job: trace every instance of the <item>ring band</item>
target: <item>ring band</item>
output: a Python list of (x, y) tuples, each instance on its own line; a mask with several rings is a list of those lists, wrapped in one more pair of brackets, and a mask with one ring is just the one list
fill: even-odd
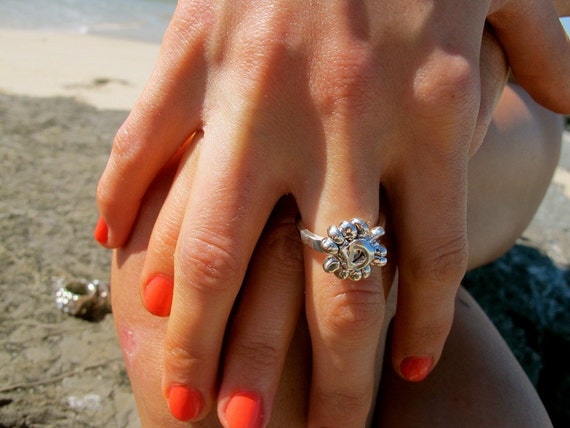
[(67, 280), (61, 279), (56, 281), (60, 286), (56, 292), (56, 302), (57, 306), (62, 312), (76, 317), (94, 321), (98, 321), (104, 318), (105, 314), (111, 313), (110, 290), (109, 285), (97, 280), (89, 281), (82, 279)]
[(356, 281), (369, 277), (371, 273), (371, 266), (384, 266), (387, 262), (387, 249), (377, 241), (386, 233), (381, 226), (370, 228), (364, 220), (357, 218), (341, 222), (339, 226), (331, 225), (328, 229), (326, 237), (320, 236), (308, 230), (302, 221), (301, 216), (297, 217), (297, 226), (303, 243), (316, 251), (328, 254), (323, 263), (323, 269), (329, 273), (333, 273), (340, 279), (349, 279)]

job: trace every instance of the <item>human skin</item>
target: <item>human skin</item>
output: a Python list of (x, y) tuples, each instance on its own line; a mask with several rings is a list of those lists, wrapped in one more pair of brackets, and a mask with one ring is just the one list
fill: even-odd
[[(108, 227), (107, 246), (122, 245), (130, 232), (142, 197), (154, 177), (193, 132), (203, 129), (203, 138), (187, 150), (195, 154), (195, 167), (185, 178), (189, 188), (183, 217), (153, 234), (142, 275), (143, 288), (158, 274), (174, 280), (175, 295), (165, 340), (164, 393), (167, 397), (173, 385), (184, 385), (197, 399), (196, 420), (204, 416), (213, 405), (218, 361), (227, 320), (263, 226), (279, 197), (291, 193), (308, 228), (322, 234), (328, 225), (357, 216), (374, 225), (380, 214), (379, 186), (386, 190), (399, 268), (398, 312), (394, 322), (392, 357), (395, 368), (404, 376), (408, 361), (425, 361), (423, 377), (437, 363), (452, 321), (456, 290), (467, 263), (467, 160), (480, 146), (490, 115), (481, 97), (482, 80), (479, 71), (481, 36), (486, 22), (491, 25), (507, 55), (515, 77), (536, 99), (553, 110), (568, 111), (568, 45), (549, 2), (442, 2), (435, 4), (333, 1), (313, 4), (309, 10), (304, 2), (267, 2), (262, 8), (245, 2), (222, 3), (180, 1), (153, 79), (114, 142), (114, 150), (98, 191), (101, 215)], [(311, 333), (314, 363), (310, 415), (311, 423), (329, 425), (340, 422), (335, 411), (351, 405), (353, 422), (360, 426), (368, 416), (374, 383), (370, 375), (376, 361), (378, 334), (384, 321), (385, 297), (378, 275), (355, 286), (322, 273), (320, 255), (305, 251), (306, 312)], [(174, 249), (174, 259), (165, 256), (164, 245)]]
[[(454, 324), (439, 365), (425, 381), (416, 383), (402, 381), (386, 359), (376, 401), (374, 426), (451, 426), (474, 427), (489, 426), (550, 427), (547, 414), (528, 379), (499, 335), (474, 301), (462, 290), (458, 294)], [(531, 219), (548, 185), (558, 159), (562, 125), (561, 118), (537, 106), (517, 85), (510, 85), (502, 96), (482, 148), (469, 162), (469, 207), (468, 224), (470, 248), (469, 268), (473, 268), (496, 258), (511, 246)], [(112, 278), (114, 318), (143, 426), (154, 427), (189, 426), (172, 416), (161, 394), (161, 382), (163, 366), (162, 350), (168, 320), (149, 313), (138, 298), (140, 277), (151, 232), (172, 184), (174, 174), (162, 174), (146, 196), (132, 236), (126, 246), (115, 253)], [(246, 290), (236, 310), (243, 314), (233, 317), (228, 334), (227, 347), (221, 361), (224, 372), (238, 366), (230, 382), (243, 389), (263, 391), (275, 376), (276, 356), (256, 350), (248, 339), (260, 334), (250, 327), (253, 317), (265, 310), (271, 313), (268, 319), (276, 318), (274, 310), (267, 309), (275, 300), (260, 305), (251, 293), (266, 287), (280, 306), (285, 300), (298, 299), (303, 290), (302, 261), (294, 223), (295, 207), (290, 200), (275, 212), (257, 250)], [(287, 427), (307, 427), (311, 346), (303, 316), (287, 353), (276, 397), (271, 399), (273, 411), (265, 414), (264, 426)], [(218, 407), (219, 413), (212, 412), (202, 421), (191, 426), (218, 427), (220, 419), (228, 426), (224, 413), (227, 400)], [(271, 274), (282, 260), (288, 260), (288, 269), (283, 281), (277, 268), (277, 285), (263, 277), (265, 271)], [(265, 262), (264, 256), (277, 261), (259, 270), (255, 261)], [(387, 320), (393, 315), (395, 308), (393, 298), (387, 305)], [(374, 372), (381, 371), (382, 345)], [(379, 343), (383, 345), (386, 339), (384, 331)], [(250, 287), (261, 280), (263, 287)]]

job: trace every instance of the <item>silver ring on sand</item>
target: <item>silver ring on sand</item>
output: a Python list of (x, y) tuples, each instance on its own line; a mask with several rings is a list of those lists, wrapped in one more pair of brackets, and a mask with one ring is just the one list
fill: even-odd
[(97, 321), (103, 318), (106, 314), (111, 312), (110, 293), (110, 287), (106, 284), (98, 280), (89, 281), (81, 279), (68, 280), (60, 280), (58, 285), (60, 285), (56, 292), (56, 303), (58, 308), (65, 313), (80, 318)]

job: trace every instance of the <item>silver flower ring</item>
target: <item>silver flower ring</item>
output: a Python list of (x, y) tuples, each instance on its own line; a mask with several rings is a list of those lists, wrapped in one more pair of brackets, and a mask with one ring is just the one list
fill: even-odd
[(340, 279), (349, 279), (356, 281), (369, 277), (371, 273), (371, 266), (384, 266), (387, 262), (387, 249), (377, 241), (386, 233), (381, 226), (370, 228), (365, 221), (358, 218), (341, 222), (338, 227), (333, 225), (328, 228), (327, 237), (320, 236), (308, 230), (299, 215), (297, 219), (297, 226), (299, 230), (302, 242), (316, 251), (328, 254), (323, 263), (323, 269), (329, 273), (333, 273)]

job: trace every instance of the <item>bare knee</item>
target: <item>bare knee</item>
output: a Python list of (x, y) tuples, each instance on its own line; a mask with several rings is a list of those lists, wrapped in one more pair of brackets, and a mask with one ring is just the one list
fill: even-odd
[(458, 295), (456, 315), (452, 329), (439, 364), (425, 381), (414, 383), (404, 381), (393, 371), (389, 362), (385, 364), (377, 404), (375, 426), (398, 427), (416, 426), (421, 427), (448, 426), (475, 427), (550, 427), (551, 423), (545, 409), (531, 383), (504, 341), (478, 305), (465, 290), (461, 289)]
[(481, 149), (472, 158), (469, 165), (468, 227), (470, 256), (469, 270), (494, 260), (508, 250), (527, 227), (539, 206), (549, 185), (559, 159), (563, 129), (561, 117), (539, 106), (517, 84), (511, 84), (506, 89), (498, 104), (494, 117)]

